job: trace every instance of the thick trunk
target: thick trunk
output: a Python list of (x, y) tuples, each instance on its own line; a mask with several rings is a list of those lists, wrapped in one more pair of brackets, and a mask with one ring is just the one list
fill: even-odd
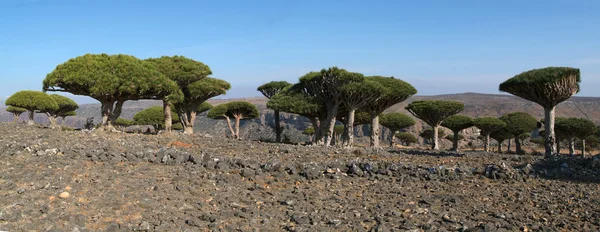
[(274, 110), (275, 123), (276, 141), (277, 143), (281, 143), (281, 134), (282, 132), (280, 124), (280, 112), (276, 110), (275, 112)]
[(26, 124), (30, 125), (34, 125), (34, 112), (33, 110), (29, 110), (28, 114), (29, 112), (28, 123)]
[(453, 142), (453, 146), (452, 150), (454, 151), (458, 151), (458, 135), (459, 131), (454, 131), (453, 134), (454, 132)]
[(546, 108), (544, 109), (545, 113), (545, 158), (549, 158), (557, 154), (556, 140), (554, 128), (555, 120), (555, 107), (551, 107), (553, 108)]
[(312, 124), (314, 131), (314, 136), (312, 136), (312, 144), (315, 145), (320, 145), (319, 142), (321, 138), (320, 131), (320, 127), (319, 129), (320, 123), (320, 122), (318, 118), (311, 118), (310, 120)]
[(372, 114), (371, 117), (371, 125), (370, 142), (370, 146), (375, 148), (379, 148), (379, 138), (380, 130), (379, 119), (378, 115), (374, 114)]
[(324, 146), (330, 146), (331, 142), (332, 142), (334, 129), (335, 125), (337, 112), (339, 107), (337, 104), (327, 108), (329, 109), (327, 111), (327, 116), (324, 123), (325, 124), (323, 128), (325, 142), (324, 140)]
[(109, 127), (113, 127), (113, 122), (115, 122), (120, 115), (122, 111), (122, 107), (124, 103), (124, 100), (118, 100), (115, 105), (110, 114), (109, 121), (108, 123)]
[(229, 130), (233, 138), (235, 138), (235, 131), (233, 129), (230, 118), (226, 116), (225, 115), (225, 119), (227, 123)]
[(518, 137), (518, 135), (515, 135), (515, 139), (514, 137), (515, 142), (516, 152), (517, 154), (521, 154), (523, 153), (520, 140)]
[(354, 133), (354, 127), (355, 115), (355, 111), (354, 109), (350, 109), (348, 114), (348, 118), (347, 122), (345, 126), (344, 142), (344, 146), (350, 147), (353, 145)]
[(165, 100), (163, 100), (163, 104), (164, 122), (164, 131), (166, 134), (170, 134), (171, 133), (172, 123), (171, 107), (169, 103)]
[(490, 138), (489, 134), (486, 134), (484, 140), (484, 152), (489, 152), (489, 142)]
[(196, 116), (197, 112), (195, 111), (189, 111), (184, 113), (185, 122), (184, 124), (184, 120), (180, 117), (180, 121), (181, 121), (184, 128), (184, 134), (194, 134), (194, 123)]
[(438, 137), (439, 126), (438, 125), (434, 125), (436, 126), (433, 126), (433, 134), (432, 149), (437, 150), (439, 150)]
[(585, 144), (585, 139), (582, 139), (582, 144), (581, 153), (583, 158), (585, 158), (585, 151), (586, 153)]
[(568, 142), (569, 150), (569, 155), (574, 155), (574, 149), (575, 151), (574, 144), (574, 138), (569, 138)]
[(240, 115), (236, 115), (235, 118), (235, 137), (236, 139), (240, 139), (239, 131), (240, 125), (240, 121), (242, 116)]

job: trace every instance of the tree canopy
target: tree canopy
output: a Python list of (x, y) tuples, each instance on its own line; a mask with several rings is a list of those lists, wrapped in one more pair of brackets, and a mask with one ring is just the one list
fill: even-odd
[[(277, 94), (286, 89), (292, 86), (293, 85), (285, 81), (273, 81), (268, 83), (267, 83), (260, 86), (256, 89), (260, 92), (267, 98), (270, 99)], [(278, 110), (274, 110), (274, 121), (276, 137), (276, 142), (281, 142), (281, 131), (282, 133), (280, 122), (280, 111)]]
[(587, 119), (583, 118), (557, 118), (556, 123), (556, 128), (569, 142), (569, 151), (572, 156), (574, 153), (574, 139), (577, 138), (582, 139), (582, 140), (591, 135), (594, 135), (597, 131), (597, 126), (591, 121)]
[(67, 114), (69, 112), (73, 112), (80, 107), (78, 105), (76, 102), (69, 98), (61, 95), (55, 94), (48, 95), (53, 101), (57, 103), (58, 107), (59, 108), (53, 109), (39, 110), (40, 113), (45, 113), (48, 117), (50, 121), (52, 126), (57, 126), (57, 118)]
[[(233, 137), (238, 139), (240, 138), (239, 131), (240, 125), (240, 121), (244, 119), (250, 119), (259, 117), (259, 113), (257, 107), (249, 102), (243, 101), (233, 101), (213, 107), (208, 113), (207, 117), (214, 119), (224, 119), (226, 120), (231, 133)], [(231, 118), (235, 118), (235, 131), (231, 125)]]
[(13, 115), (13, 122), (18, 122), (19, 117), (22, 113), (27, 112), (27, 109), (22, 108), (13, 106), (8, 106), (5, 110)]
[(175, 102), (174, 105), (175, 109), (179, 115), (184, 128), (185, 133), (192, 134), (195, 119), (201, 104), (209, 99), (226, 93), (231, 87), (230, 83), (216, 78), (207, 77), (192, 83), (182, 90), (183, 96), (181, 100)]
[(504, 115), (499, 118), (506, 123), (506, 130), (513, 135), (515, 139), (516, 147), (516, 152), (520, 154), (522, 151), (520, 141), (518, 138), (521, 134), (527, 133), (528, 134), (532, 132), (537, 126), (538, 121), (534, 117), (527, 113), (523, 112), (515, 112)]
[(498, 142), (498, 152), (502, 152), (502, 144), (505, 140), (509, 140), (515, 136), (507, 130), (506, 127), (502, 129), (491, 133), (490, 132), (490, 137)]
[(200, 104), (197, 109), (197, 113), (203, 113), (208, 111), (213, 108), (213, 105), (207, 102), (204, 102)]
[(418, 141), (416, 137), (412, 134), (407, 132), (399, 132), (395, 134), (395, 138), (400, 141), (402, 145), (407, 146), (413, 143), (417, 143)]
[(473, 124), (478, 128), (481, 130), (481, 134), (485, 137), (484, 142), (484, 148), (485, 152), (489, 152), (489, 142), (490, 134), (496, 131), (498, 131), (506, 127), (506, 123), (503, 121), (497, 118), (489, 117), (480, 117), (482, 118), (477, 118), (473, 120)]
[(59, 106), (49, 95), (43, 92), (37, 91), (28, 90), (24, 90), (15, 93), (8, 98), (5, 102), (6, 105), (25, 109), (29, 111), (29, 119), (28, 124), (34, 124), (34, 112), (38, 111), (42, 112), (58, 110)]
[(573, 95), (579, 92), (581, 79), (579, 69), (568, 67), (546, 67), (548, 68), (535, 69), (521, 73), (507, 80), (499, 85), (499, 90), (505, 92), (509, 93), (522, 98), (536, 103), (544, 107), (545, 117), (545, 148), (545, 153), (546, 159), (557, 154), (556, 139), (554, 130), (555, 118), (555, 106), (569, 98)]
[[(414, 101), (404, 108), (409, 111), (413, 115), (418, 118), (422, 120), (426, 123), (433, 128), (434, 132), (438, 130), (438, 128), (443, 121), (449, 117), (456, 114), (460, 112), (464, 109), (464, 104), (460, 102), (453, 101), (435, 100), (421, 100), (417, 101)], [(433, 149), (439, 149), (438, 144), (438, 140), (437, 133), (433, 133), (433, 137), (432, 141)]]
[(344, 138), (344, 146), (353, 146), (354, 126), (355, 116), (356, 110), (363, 108), (379, 99), (385, 91), (384, 87), (375, 81), (368, 79), (365, 80), (360, 82), (355, 82), (347, 84), (341, 87), (342, 97), (344, 99), (342, 105), (347, 112), (346, 120), (346, 124), (353, 125), (347, 127), (345, 131)]
[[(134, 123), (137, 125), (150, 125), (154, 127), (156, 131), (164, 129), (164, 116), (163, 107), (159, 106), (152, 106), (136, 113), (133, 118)], [(175, 114), (172, 118), (172, 123), (179, 123), (180, 121), (179, 117)]]
[(454, 135), (454, 136), (451, 137), (456, 139), (453, 140), (453, 146), (452, 150), (457, 151), (458, 149), (458, 144), (459, 136), (459, 132), (465, 129), (473, 126), (473, 119), (470, 117), (463, 115), (453, 115), (445, 119), (441, 124), (441, 126), (445, 127), (453, 131)]
[(387, 113), (381, 115), (380, 122), (381, 125), (389, 129), (394, 133), (402, 129), (415, 125), (415, 123), (414, 119), (405, 114), (401, 113)]

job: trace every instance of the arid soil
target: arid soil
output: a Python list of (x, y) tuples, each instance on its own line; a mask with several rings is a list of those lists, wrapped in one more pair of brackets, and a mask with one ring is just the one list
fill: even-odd
[(147, 135), (78, 131), (64, 131), (4, 123), (0, 124), (0, 230), (7, 231), (596, 231), (600, 230), (600, 160), (592, 158), (567, 157), (546, 161), (537, 156), (484, 153), (455, 153), (412, 150), (355, 148), (351, 149), (315, 147), (233, 140), (203, 135)]

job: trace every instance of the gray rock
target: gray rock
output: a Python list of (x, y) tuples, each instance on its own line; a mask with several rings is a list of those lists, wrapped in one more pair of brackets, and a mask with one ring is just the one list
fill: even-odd
[(254, 177), (256, 174), (254, 170), (247, 168), (246, 168), (241, 171), (241, 176), (248, 178), (250, 177)]

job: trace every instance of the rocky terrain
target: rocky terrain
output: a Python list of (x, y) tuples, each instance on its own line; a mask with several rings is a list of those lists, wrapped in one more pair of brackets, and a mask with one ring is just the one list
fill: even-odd
[(596, 231), (600, 230), (600, 160), (596, 158), (563, 157), (547, 161), (537, 156), (467, 152), (455, 153), (415, 150), (354, 148), (350, 149), (330, 148), (231, 140), (209, 135), (152, 135), (113, 133), (98, 131), (64, 131), (4, 123), (0, 123), (0, 229), (6, 231)]

